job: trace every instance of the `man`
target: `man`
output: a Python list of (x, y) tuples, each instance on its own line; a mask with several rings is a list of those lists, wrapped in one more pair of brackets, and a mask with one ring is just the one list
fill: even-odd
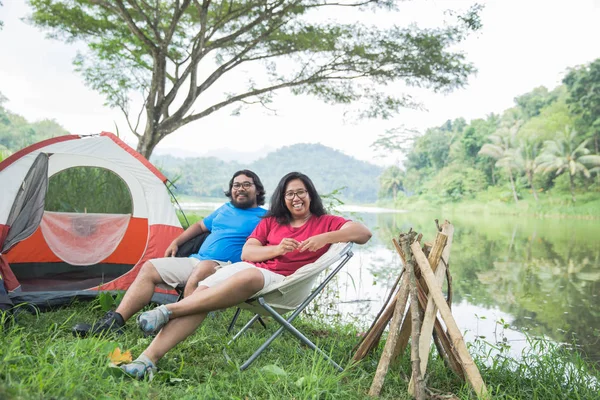
[[(241, 170), (235, 173), (229, 183), (229, 190), (224, 194), (231, 200), (202, 220), (192, 225), (173, 241), (165, 252), (165, 258), (149, 260), (144, 264), (116, 310), (110, 311), (102, 318), (87, 329), (80, 324), (73, 328), (74, 333), (83, 336), (88, 334), (97, 335), (112, 331), (119, 332), (129, 318), (149, 303), (157, 285), (175, 287), (185, 285), (184, 296), (193, 293), (200, 281), (214, 273), (217, 269), (229, 264), (241, 261), (241, 251), (246, 240), (267, 210), (260, 207), (265, 202), (265, 190), (259, 178), (253, 171)], [(211, 231), (197, 253), (187, 258), (175, 257), (179, 246), (198, 235)]]

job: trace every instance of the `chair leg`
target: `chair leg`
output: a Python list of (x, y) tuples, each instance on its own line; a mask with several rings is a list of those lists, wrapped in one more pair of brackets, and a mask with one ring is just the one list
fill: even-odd
[(248, 368), (265, 349), (286, 329), (296, 337), (312, 349), (318, 352), (324, 357), (339, 371), (343, 371), (343, 368), (336, 363), (325, 353), (315, 345), (299, 331), (290, 324), (325, 287), (328, 283), (350, 259), (353, 255), (352, 251), (348, 251), (339, 264), (315, 290), (296, 309), (287, 320), (284, 318), (266, 303), (263, 297), (255, 298), (261, 306), (270, 313), (281, 326), (270, 338), (266, 340), (244, 364), (239, 369), (244, 370)]
[(282, 326), (302, 342), (312, 349), (320, 354), (330, 362), (338, 371), (342, 372), (343, 368), (334, 361), (324, 352), (313, 343), (304, 335), (279, 314), (272, 308), (268, 304), (264, 303), (262, 305), (268, 312), (272, 314), (273, 318), (277, 320)]
[(279, 336), (280, 336), (284, 329), (282, 326), (277, 331), (262, 344), (248, 359), (241, 365), (240, 370), (244, 371), (246, 369), (250, 366), (267, 347)]
[(238, 317), (241, 311), (242, 310), (238, 307), (232, 320), (227, 330), (227, 333), (231, 333), (234, 327)]
[(263, 319), (259, 316), (258, 318), (258, 322), (262, 325), (264, 329), (268, 329), (267, 328), (266, 324)]
[(230, 345), (250, 327), (256, 320), (260, 319), (260, 318), (259, 314), (256, 314), (237, 334), (228, 342), (228, 345)]

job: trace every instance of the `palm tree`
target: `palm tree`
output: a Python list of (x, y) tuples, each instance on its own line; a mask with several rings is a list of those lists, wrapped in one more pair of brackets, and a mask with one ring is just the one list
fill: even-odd
[(533, 178), (537, 166), (537, 162), (536, 160), (541, 146), (539, 142), (527, 139), (523, 140), (520, 140), (518, 149), (515, 152), (515, 156), (514, 160), (519, 169), (524, 172), (528, 180), (528, 182), (531, 188), (536, 202), (539, 202), (537, 191), (534, 185)]
[(398, 167), (394, 165), (388, 168), (384, 171), (380, 177), (380, 184), (382, 189), (388, 193), (391, 191), (393, 195), (393, 199), (396, 200), (398, 191), (403, 188), (403, 180), (404, 178), (402, 170)]
[(569, 127), (566, 127), (564, 132), (557, 139), (545, 141), (542, 152), (537, 159), (538, 166), (535, 171), (540, 171), (546, 173), (555, 171), (557, 176), (567, 171), (569, 172), (570, 188), (573, 202), (576, 201), (574, 190), (574, 177), (580, 172), (589, 178), (591, 174), (600, 172), (600, 155), (590, 155), (590, 150), (586, 147), (589, 141), (589, 138), (580, 142), (581, 138), (577, 138), (577, 132)]
[(516, 153), (514, 145), (514, 138), (518, 124), (510, 130), (506, 129), (499, 130), (489, 136), (489, 140), (493, 143), (485, 143), (477, 154), (490, 157), (496, 160), (495, 166), (503, 168), (508, 172), (511, 188), (515, 202), (518, 203), (518, 197), (516, 191), (515, 181), (513, 175), (513, 170), (520, 168), (516, 162)]

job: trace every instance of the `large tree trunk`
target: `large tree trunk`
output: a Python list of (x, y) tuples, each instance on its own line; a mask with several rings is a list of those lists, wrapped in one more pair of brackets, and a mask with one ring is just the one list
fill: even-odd
[(530, 169), (528, 172), (527, 170), (527, 175), (530, 186), (532, 190), (532, 192), (536, 202), (540, 201), (539, 200), (536, 189), (533, 183), (533, 173)]
[(161, 139), (161, 136), (153, 126), (149, 123), (147, 125), (144, 133), (139, 139), (137, 147), (137, 151), (146, 158), (149, 159), (154, 149)]
[(515, 203), (518, 203), (518, 198), (514, 181), (512, 171), (510, 168), (508, 168), (509, 176), (511, 187), (513, 194), (513, 198), (514, 196)]

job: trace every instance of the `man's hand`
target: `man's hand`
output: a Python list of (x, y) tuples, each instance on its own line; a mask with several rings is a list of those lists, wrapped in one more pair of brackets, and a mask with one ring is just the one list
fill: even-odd
[(299, 247), (300, 243), (296, 240), (292, 238), (284, 238), (277, 247), (278, 247), (278, 251), (279, 255), (283, 255), (289, 252), (295, 251)]
[(300, 243), (299, 250), (301, 252), (308, 250), (309, 251), (316, 251), (322, 248), (328, 244), (326, 238), (322, 235), (317, 235), (307, 239)]
[(175, 257), (178, 250), (178, 245), (174, 242), (172, 242), (166, 250), (165, 253), (164, 257)]

